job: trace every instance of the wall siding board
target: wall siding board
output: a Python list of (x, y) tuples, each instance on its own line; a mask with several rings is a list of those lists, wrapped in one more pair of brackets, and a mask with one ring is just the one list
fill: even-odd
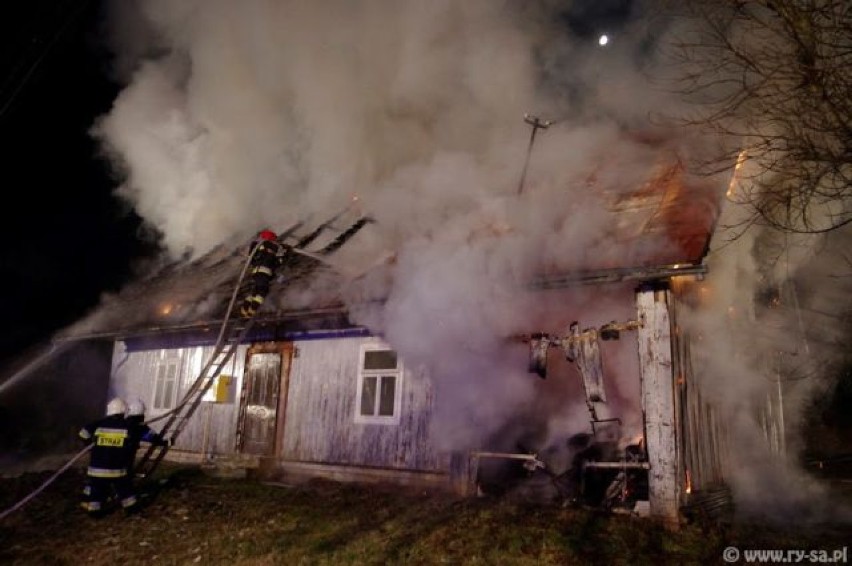
[(682, 484), (686, 484), (686, 473), (688, 469), (690, 486), (693, 492), (719, 486), (724, 483), (726, 474), (724, 465), (726, 457), (724, 441), (727, 431), (724, 420), (719, 417), (718, 408), (707, 401), (702, 389), (701, 375), (697, 374), (692, 363), (692, 335), (680, 322), (680, 311), (686, 309), (695, 298), (696, 287), (680, 281), (673, 286), (670, 298), (670, 314), (673, 328), (677, 329), (673, 344), (674, 358), (674, 371), (678, 379), (677, 398), (682, 408), (680, 415), (679, 444), (681, 451)]
[[(399, 425), (355, 423), (358, 367), (361, 344), (374, 338), (350, 337), (295, 342), (296, 352), (292, 361), (283, 427), (278, 425), (279, 458), (306, 462), (439, 472), (445, 472), (449, 457), (434, 450), (430, 432), (433, 396), (432, 386), (425, 373), (405, 368), (401, 383), (401, 413)], [(160, 360), (170, 356), (179, 360), (179, 400), (198, 375), (212, 350), (212, 346), (204, 346), (129, 352), (121, 341), (114, 344), (111, 384), (116, 393), (126, 398), (138, 397), (146, 403), (149, 419), (165, 412), (152, 410), (156, 372)], [(243, 345), (222, 373), (234, 376), (229, 403), (203, 402), (185, 427), (175, 446), (177, 450), (216, 455), (234, 454), (242, 377), (248, 346)], [(161, 422), (153, 425), (155, 430), (163, 426)]]
[[(179, 401), (187, 389), (198, 376), (204, 363), (213, 351), (212, 346), (205, 346), (128, 352), (123, 342), (117, 341), (114, 347), (111, 383), (116, 394), (126, 399), (139, 398), (146, 404), (148, 420), (166, 412), (153, 409), (153, 401), (156, 371), (161, 359), (175, 356), (179, 361), (179, 376), (180, 388), (176, 397)], [(182, 432), (175, 445), (175, 449), (210, 454), (233, 454), (239, 398), (233, 392), (239, 390), (247, 346), (241, 346), (222, 372), (233, 377), (230, 388), (231, 394), (227, 403), (202, 402)], [(154, 430), (159, 430), (166, 421), (160, 421), (151, 425)]]
[(283, 458), (300, 461), (383, 467), (430, 471), (443, 470), (443, 461), (431, 446), (428, 432), (431, 415), (431, 385), (423, 375), (406, 368), (402, 382), (401, 417), (398, 425), (355, 423), (358, 369), (360, 346), (371, 338), (345, 338), (341, 339), (297, 342), (298, 355), (294, 358), (286, 413), (285, 436), (282, 440)]

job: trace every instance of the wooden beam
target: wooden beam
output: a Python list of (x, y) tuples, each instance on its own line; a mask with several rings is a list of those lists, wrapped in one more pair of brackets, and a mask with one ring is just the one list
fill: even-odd
[(554, 289), (587, 285), (592, 285), (630, 281), (650, 281), (663, 280), (679, 276), (688, 276), (703, 277), (707, 272), (707, 267), (702, 264), (674, 264), (676, 265), (608, 269), (588, 271), (581, 271), (537, 277), (527, 285), (532, 289)]
[(606, 469), (649, 469), (650, 465), (646, 462), (604, 462), (588, 461), (583, 464), (583, 468)]
[(636, 302), (639, 319), (644, 323), (637, 331), (639, 350), (641, 385), (641, 396), (644, 418), (645, 436), (649, 465), (649, 495), (651, 516), (676, 521), (678, 517), (680, 490), (678, 483), (678, 452), (676, 440), (676, 428), (674, 398), (674, 378), (672, 370), (672, 339), (668, 304), (669, 292), (667, 286), (658, 284), (639, 287), (636, 293)]

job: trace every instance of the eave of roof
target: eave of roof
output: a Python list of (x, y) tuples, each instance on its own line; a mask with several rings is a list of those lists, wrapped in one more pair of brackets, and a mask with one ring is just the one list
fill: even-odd
[[(344, 305), (339, 304), (322, 308), (302, 309), (260, 314), (255, 319), (253, 330), (247, 338), (253, 339), (271, 331), (278, 332), (302, 333), (333, 328), (353, 328), (357, 326), (348, 321), (348, 311)], [(69, 334), (57, 337), (55, 342), (103, 339), (122, 340), (133, 337), (169, 335), (194, 335), (200, 343), (214, 342), (224, 321), (220, 318), (198, 321), (169, 323), (165, 322), (155, 325), (148, 325), (111, 331)]]

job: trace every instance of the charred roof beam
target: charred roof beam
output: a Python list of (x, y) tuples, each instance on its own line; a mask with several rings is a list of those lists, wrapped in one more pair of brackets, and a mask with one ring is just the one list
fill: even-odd
[(608, 269), (567, 273), (543, 276), (533, 279), (528, 286), (533, 289), (539, 290), (546, 289), (555, 289), (575, 286), (633, 281), (648, 282), (680, 276), (695, 276), (700, 278), (707, 273), (707, 266), (703, 264), (675, 264), (664, 266)]

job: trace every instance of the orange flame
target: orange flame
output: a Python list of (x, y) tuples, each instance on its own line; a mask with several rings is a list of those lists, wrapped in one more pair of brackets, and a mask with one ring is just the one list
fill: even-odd
[(738, 183), (738, 173), (742, 166), (746, 158), (746, 150), (743, 150), (739, 153), (734, 170), (728, 189), (726, 193), (726, 197), (730, 199), (734, 195), (735, 189)]

